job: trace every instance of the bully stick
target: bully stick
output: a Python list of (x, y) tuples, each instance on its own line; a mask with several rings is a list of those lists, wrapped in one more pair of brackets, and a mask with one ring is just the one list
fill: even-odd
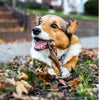
[(52, 68), (53, 68), (57, 75), (61, 75), (61, 71), (59, 62), (57, 58), (57, 50), (55, 46), (55, 45), (48, 43), (50, 54), (50, 59), (51, 59), (53, 64)]

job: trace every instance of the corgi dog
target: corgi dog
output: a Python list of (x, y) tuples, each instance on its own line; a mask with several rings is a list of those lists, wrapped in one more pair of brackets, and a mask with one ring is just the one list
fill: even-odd
[(43, 64), (44, 68), (46, 65), (50, 67), (48, 70), (48, 73), (52, 75), (56, 75), (57, 77), (57, 73), (52, 69), (52, 65), (51, 62), (49, 49), (48, 45), (48, 41), (50, 42), (54, 42), (55, 46), (57, 49), (57, 57), (59, 61), (62, 74), (62, 76), (60, 77), (66, 78), (70, 76), (70, 72), (72, 68), (74, 68), (76, 63), (78, 59), (78, 56), (81, 51), (81, 47), (82, 48), (78, 37), (75, 35), (74, 34), (75, 30), (77, 29), (78, 23), (76, 20), (64, 21), (61, 17), (54, 15), (48, 15), (42, 16), (36, 15), (36, 20), (37, 26), (32, 29), (32, 42), (31, 53), (31, 57), (34, 59), (36, 59), (41, 62), (41, 67)]

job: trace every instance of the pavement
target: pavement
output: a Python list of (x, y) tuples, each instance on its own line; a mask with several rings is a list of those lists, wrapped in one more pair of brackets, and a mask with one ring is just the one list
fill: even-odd
[[(0, 44), (0, 63), (3, 62), (3, 63), (7, 63), (9, 60), (9, 59), (13, 58), (17, 56), (25, 56), (30, 55), (31, 42), (25, 42), (23, 43), (12, 43), (4, 44)], [(83, 47), (88, 48), (98, 48), (99, 46), (99, 40), (97, 36), (91, 36), (93, 37), (88, 37), (80, 38), (81, 43)]]

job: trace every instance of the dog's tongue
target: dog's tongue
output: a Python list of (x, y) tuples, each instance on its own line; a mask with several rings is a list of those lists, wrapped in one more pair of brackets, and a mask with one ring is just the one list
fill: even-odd
[(39, 40), (35, 45), (35, 49), (45, 49), (47, 46), (47, 41)]

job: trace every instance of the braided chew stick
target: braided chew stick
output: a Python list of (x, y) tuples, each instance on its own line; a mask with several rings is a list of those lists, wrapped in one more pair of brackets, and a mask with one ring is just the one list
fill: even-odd
[(55, 45), (48, 43), (50, 54), (50, 58), (52, 61), (52, 67), (56, 73), (57, 75), (61, 75), (61, 71), (59, 62), (57, 58), (57, 50), (55, 46)]

